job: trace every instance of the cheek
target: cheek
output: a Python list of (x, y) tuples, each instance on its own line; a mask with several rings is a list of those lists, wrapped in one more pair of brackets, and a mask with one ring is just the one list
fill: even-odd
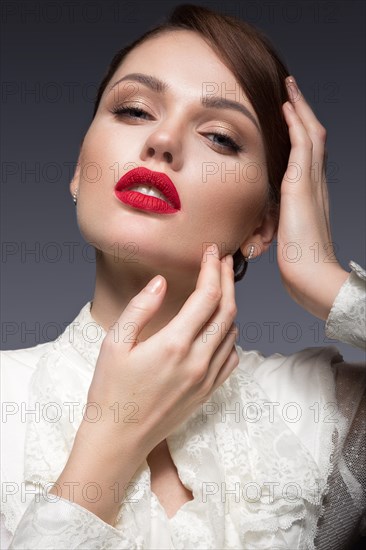
[(79, 184), (79, 194), (81, 206), (79, 213), (81, 217), (88, 214), (93, 215), (98, 215), (98, 218), (104, 216), (110, 208), (112, 199), (114, 198), (113, 190), (115, 185), (124, 171), (124, 167), (127, 161), (123, 153), (125, 149), (121, 140), (114, 136), (115, 132), (112, 129), (109, 133), (96, 126), (93, 131), (88, 133), (84, 141), (83, 151), (80, 160), (81, 170)]
[(117, 128), (112, 125), (100, 122), (90, 134), (85, 144), (83, 158), (84, 171), (81, 185), (90, 187), (95, 197), (98, 195), (98, 199), (102, 197), (103, 189), (112, 188), (126, 172), (139, 165), (139, 161), (141, 152), (141, 145), (147, 137), (143, 135), (138, 136), (135, 127)]
[[(114, 184), (115, 155), (109, 146), (109, 141), (101, 138), (95, 127), (93, 131), (89, 130), (84, 140), (83, 149), (80, 161), (79, 198), (77, 208), (77, 220), (80, 231), (86, 241), (95, 243), (96, 248), (104, 248), (112, 243), (113, 239), (108, 236), (107, 226), (110, 220), (110, 213), (114, 198), (113, 194)], [(104, 239), (107, 237), (109, 242), (103, 244), (98, 242)]]
[[(238, 165), (234, 171), (232, 163), (230, 167), (231, 173), (228, 167), (224, 167), (213, 176), (196, 186), (193, 200), (188, 201), (190, 205), (189, 212), (189, 225), (201, 227), (201, 231), (209, 231), (211, 235), (222, 235), (228, 242), (243, 237), (252, 230), (255, 223), (266, 202), (268, 190), (267, 186), (266, 175), (262, 170), (249, 172), (251, 177), (243, 178), (243, 164)], [(249, 175), (248, 168), (245, 175)]]

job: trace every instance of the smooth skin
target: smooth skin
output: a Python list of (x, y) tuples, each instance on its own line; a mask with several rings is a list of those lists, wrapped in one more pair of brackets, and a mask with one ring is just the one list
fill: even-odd
[[(184, 151), (195, 151), (204, 145), (207, 159), (219, 159), (217, 151), (202, 141), (202, 129), (208, 130), (207, 119), (194, 115), (193, 103), (174, 103), (175, 96), (170, 96), (169, 102), (159, 104), (160, 116), (132, 127), (127, 124), (113, 128), (111, 146), (127, 134), (133, 150), (138, 151), (140, 138), (142, 159), (150, 168), (175, 172), (183, 202), (194, 210), (194, 204), (201, 202), (208, 210), (221, 198), (222, 217), (209, 235), (203, 222), (201, 234), (189, 233), (191, 227), (182, 224), (188, 235), (183, 234), (177, 248), (175, 233), (158, 244), (172, 255), (172, 268), (151, 278), (160, 250), (141, 247), (145, 261), (137, 266), (114, 266), (106, 254), (99, 261), (99, 272), (92, 315), (108, 331), (100, 351), (87, 399), (88, 403), (97, 402), (102, 409), (102, 421), (95, 424), (82, 420), (69, 459), (55, 486), (50, 492), (69, 499), (69, 481), (81, 483), (74, 492), (73, 500), (113, 525), (120, 506), (109, 487), (117, 483), (123, 489), (132, 478), (139, 465), (227, 379), (239, 363), (235, 348), (236, 330), (234, 322), (237, 311), (235, 300), (233, 264), (230, 254), (222, 255), (217, 246), (200, 254), (200, 265), (193, 269), (203, 241), (222, 242), (220, 237), (232, 246), (242, 236), (242, 250), (246, 256), (248, 243), (256, 242), (256, 254), (267, 249), (275, 234), (272, 222), (264, 212), (249, 219), (250, 206), (264, 198), (265, 178), (255, 190), (244, 185), (239, 189), (230, 181), (227, 186), (233, 191), (224, 197), (222, 186), (209, 190), (197, 188), (196, 203), (190, 202), (189, 171), (194, 169)], [(277, 235), (279, 268), (284, 286), (297, 303), (319, 318), (326, 319), (336, 296), (349, 274), (336, 262), (325, 262), (331, 241), (327, 187), (324, 172), (325, 131), (296, 86), (293, 77), (289, 98), (283, 107), (292, 145), (288, 168), (282, 182), (280, 220)], [(134, 52), (117, 76), (121, 75), (128, 64), (141, 71), (149, 65), (150, 72), (160, 77), (164, 71), (178, 80), (177, 94), (183, 85), (183, 100), (200, 92), (201, 78), (207, 80), (220, 69), (223, 78), (230, 82), (231, 74), (211, 50), (200, 38), (184, 32), (177, 37), (173, 33), (150, 41)], [(122, 232), (125, 228), (118, 226), (119, 216), (125, 215), (130, 229), (137, 238), (140, 225), (134, 225), (135, 217), (111, 209), (112, 203), (103, 186), (91, 191), (78, 170), (70, 186), (71, 194), (80, 185), (79, 224), (84, 231), (111, 231), (105, 239), (106, 249), (115, 227)], [(86, 140), (83, 163), (91, 160), (103, 133), (106, 141), (112, 127), (102, 105), (100, 115)], [(112, 406), (116, 402), (137, 404), (137, 423), (115, 422)], [(102, 488), (102, 496), (95, 504), (85, 500), (81, 487), (90, 480), (97, 481)], [(198, 59), (206, 73), (198, 77), (189, 64), (177, 63), (176, 55), (189, 56), (192, 47), (192, 59)], [(251, 157), (260, 159), (263, 152), (259, 136), (248, 129)], [(282, 253), (286, 243), (296, 243), (302, 255), (296, 263)], [(108, 227), (103, 227), (98, 219), (91, 226), (91, 220), (98, 214), (94, 204), (111, 212)], [(229, 208), (240, 199), (239, 192), (249, 215), (245, 221)], [(147, 216), (144, 220), (148, 229), (146, 239), (160, 231), (160, 225)], [(206, 323), (227, 327), (205, 338)], [(190, 283), (177, 287), (178, 265)], [(168, 221), (170, 230), (181, 228), (178, 217)], [(118, 285), (122, 272), (126, 277), (127, 294)], [(320, 255), (316, 263), (311, 247), (318, 242)], [(311, 169), (315, 162), (319, 164), (321, 178)], [(184, 255), (186, 246), (191, 246), (193, 259)], [(109, 156), (108, 142), (100, 155)], [(187, 111), (178, 112), (174, 107), (182, 104)], [(137, 142), (131, 142), (132, 132), (138, 132)], [(111, 304), (111, 313), (103, 309), (103, 303)], [(165, 153), (173, 150), (171, 164)], [(115, 301), (122, 312), (115, 315)], [(200, 220), (191, 214), (193, 225)], [(154, 151), (148, 163), (147, 151)], [(134, 292), (145, 279), (142, 290)], [(136, 329), (131, 340), (131, 324)], [(128, 292), (132, 294), (122, 308)], [(225, 119), (226, 127), (234, 123)], [(195, 124), (185, 126), (187, 120)], [(249, 101), (243, 101), (250, 110)]]

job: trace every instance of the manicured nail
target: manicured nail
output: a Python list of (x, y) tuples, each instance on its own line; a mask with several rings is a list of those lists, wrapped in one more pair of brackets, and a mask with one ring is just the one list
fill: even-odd
[(301, 96), (301, 94), (297, 85), (296, 81), (293, 76), (286, 78), (286, 83), (288, 91), (288, 94), (291, 101), (294, 102), (299, 100)]
[(162, 290), (163, 286), (163, 278), (159, 275), (158, 275), (151, 280), (145, 288), (145, 289), (148, 293), (157, 294)]
[(213, 254), (217, 255), (218, 253), (218, 248), (216, 244), (217, 243), (211, 243), (213, 244), (209, 244), (206, 248), (206, 253)]

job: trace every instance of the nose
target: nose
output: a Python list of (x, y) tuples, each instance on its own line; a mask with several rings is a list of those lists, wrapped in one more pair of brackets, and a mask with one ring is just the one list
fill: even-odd
[(144, 144), (141, 154), (141, 158), (144, 162), (149, 159), (153, 159), (158, 162), (167, 163), (172, 170), (179, 170), (182, 165), (182, 151), (181, 132), (176, 125), (161, 125), (150, 133)]

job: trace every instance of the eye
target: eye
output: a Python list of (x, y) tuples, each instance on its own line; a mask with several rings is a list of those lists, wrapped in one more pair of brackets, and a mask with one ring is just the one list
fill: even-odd
[(213, 136), (217, 139), (215, 140), (211, 140), (214, 144), (214, 145), (222, 150), (227, 150), (235, 152), (238, 152), (243, 150), (243, 146), (240, 145), (235, 142), (230, 136), (225, 133), (222, 133), (215, 132), (206, 134), (204, 135), (208, 136)]
[[(138, 107), (128, 106), (115, 106), (111, 111), (117, 118), (126, 116), (125, 117), (133, 119), (146, 119), (145, 116), (150, 117), (151, 115), (144, 110)], [(144, 116), (139, 116), (142, 115)]]

